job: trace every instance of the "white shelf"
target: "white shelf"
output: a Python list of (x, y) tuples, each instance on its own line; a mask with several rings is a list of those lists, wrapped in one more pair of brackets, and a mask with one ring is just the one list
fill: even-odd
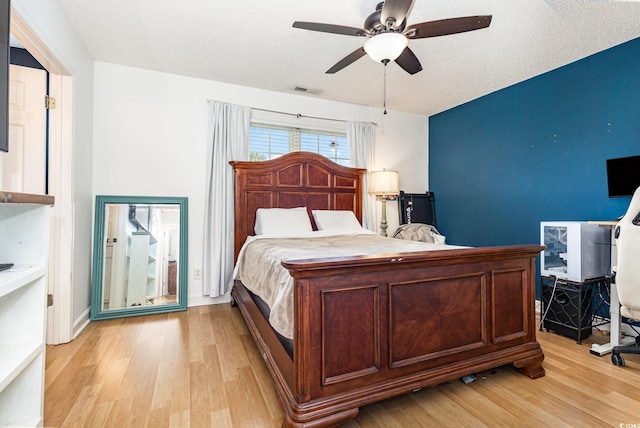
[(44, 342), (30, 342), (30, 343), (7, 345), (0, 345), (0, 360), (2, 363), (0, 366), (0, 394), (40, 353), (44, 352), (45, 346)]
[(44, 368), (44, 352), (37, 352), (33, 359), (14, 379), (0, 394), (0, 426), (21, 427), (31, 427), (42, 426), (43, 412), (44, 380), (42, 375)]
[(46, 304), (49, 237), (50, 206), (54, 198), (45, 195), (9, 194), (0, 191), (0, 263), (14, 263), (14, 268), (0, 272), (0, 426), (23, 427), (43, 426), (43, 419), (45, 351)]
[(29, 283), (47, 274), (45, 266), (32, 266), (24, 271), (15, 271), (7, 270), (0, 272), (0, 298), (1, 298)]

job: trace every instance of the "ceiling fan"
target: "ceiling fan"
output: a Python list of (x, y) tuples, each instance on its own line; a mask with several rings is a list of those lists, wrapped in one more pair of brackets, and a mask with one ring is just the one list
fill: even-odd
[(419, 39), (453, 34), (476, 30), (488, 27), (492, 19), (492, 15), (472, 16), (446, 19), (424, 22), (407, 26), (407, 16), (414, 0), (387, 0), (378, 4), (375, 11), (367, 17), (364, 23), (364, 28), (360, 28), (322, 23), (295, 21), (292, 27), (303, 29), (329, 33), (368, 38), (363, 47), (357, 49), (339, 61), (325, 73), (334, 74), (367, 54), (376, 61), (387, 65), (389, 61), (394, 61), (407, 72), (412, 75), (422, 70), (422, 66), (414, 53), (408, 46), (408, 39)]

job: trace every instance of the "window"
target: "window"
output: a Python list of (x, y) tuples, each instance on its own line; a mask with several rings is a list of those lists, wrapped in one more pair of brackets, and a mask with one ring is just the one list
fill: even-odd
[(351, 166), (346, 135), (338, 133), (272, 125), (252, 124), (250, 128), (249, 141), (249, 160), (254, 161), (272, 159), (289, 152), (296, 151), (307, 151), (321, 154), (341, 165)]

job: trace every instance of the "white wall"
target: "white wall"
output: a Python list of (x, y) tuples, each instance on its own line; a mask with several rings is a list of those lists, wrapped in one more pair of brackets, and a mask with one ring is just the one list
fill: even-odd
[[(428, 118), (421, 116), (397, 113), (390, 111), (386, 116), (379, 114), (376, 138), (376, 156), (372, 170), (386, 169), (399, 171), (399, 188), (408, 193), (425, 193), (428, 189)], [(399, 224), (398, 201), (389, 201), (387, 205), (388, 236), (392, 236)], [(376, 223), (378, 226), (381, 215), (381, 203), (376, 203)]]
[[(93, 71), (93, 60), (75, 33), (55, 0), (12, 0), (12, 7), (25, 22), (35, 35), (64, 67), (72, 78), (72, 98), (63, 101), (72, 104), (72, 158), (69, 163), (61, 166), (65, 180), (63, 184), (68, 195), (66, 202), (70, 206), (64, 211), (65, 217), (61, 219), (64, 231), (70, 231), (70, 235), (58, 238), (69, 242), (67, 247), (71, 248), (67, 268), (68, 276), (60, 280), (70, 282), (63, 286), (70, 291), (71, 301), (64, 304), (72, 314), (70, 318), (73, 324), (81, 323), (83, 319), (87, 319), (90, 297), (91, 237), (92, 223), (91, 213), (93, 200), (92, 187), (92, 161)], [(56, 204), (65, 202), (56, 194)]]
[[(313, 116), (359, 121), (377, 122), (376, 149), (376, 167), (399, 170), (401, 189), (408, 191), (423, 192), (427, 190), (427, 155), (428, 121), (426, 117), (389, 111), (384, 117), (381, 110), (362, 106), (328, 101), (300, 95), (280, 93), (104, 63), (96, 62), (94, 66), (94, 121), (93, 188), (95, 194), (173, 196), (188, 196), (189, 203), (189, 305), (209, 303), (210, 299), (202, 297), (202, 282), (193, 278), (193, 269), (202, 266), (203, 229), (206, 170), (208, 112), (207, 99), (211, 99), (259, 108)], [(397, 211), (389, 210), (391, 233), (397, 226)]]

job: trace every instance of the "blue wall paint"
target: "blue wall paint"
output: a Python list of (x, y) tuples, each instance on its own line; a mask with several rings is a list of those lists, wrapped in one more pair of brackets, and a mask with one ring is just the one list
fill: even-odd
[(607, 198), (606, 158), (640, 155), (640, 38), (626, 43), (431, 117), (429, 121), (429, 189), (435, 193), (438, 227), (450, 243), (476, 246), (539, 243), (539, 222), (549, 220), (577, 220), (614, 219), (625, 213), (630, 198)]

